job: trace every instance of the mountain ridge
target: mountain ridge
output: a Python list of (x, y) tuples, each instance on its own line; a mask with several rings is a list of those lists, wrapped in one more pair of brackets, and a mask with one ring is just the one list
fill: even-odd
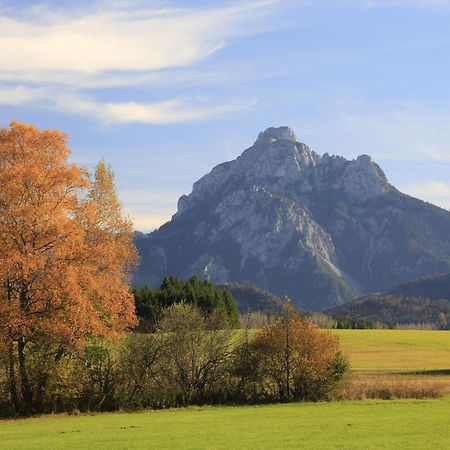
[(142, 261), (135, 278), (136, 284), (157, 285), (166, 274), (187, 278), (195, 274), (217, 283), (235, 282), (257, 285), (280, 296), (289, 295), (298, 306), (316, 310), (341, 303), (369, 291), (385, 291), (405, 281), (432, 273), (450, 271), (450, 239), (446, 230), (450, 230), (450, 213), (401, 193), (389, 183), (382, 169), (367, 154), (350, 161), (340, 156), (320, 155), (298, 140), (290, 127), (268, 128), (260, 134), (253, 145), (234, 160), (220, 164), (194, 183), (191, 194), (180, 196), (177, 211), (171, 220), (149, 235), (136, 240)]
[(385, 293), (378, 294), (374, 293), (365, 295), (342, 304), (326, 309), (324, 313), (337, 317), (350, 320), (364, 320), (383, 323), (391, 327), (400, 325), (423, 324), (431, 325), (436, 328), (448, 329), (450, 325), (450, 273), (441, 273), (419, 278), (398, 286)]

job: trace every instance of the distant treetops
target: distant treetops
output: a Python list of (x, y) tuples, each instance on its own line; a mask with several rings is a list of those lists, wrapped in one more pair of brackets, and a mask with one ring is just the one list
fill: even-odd
[(235, 327), (239, 326), (239, 316), (238, 309), (232, 294), (223, 289), (215, 286), (209, 282), (200, 280), (198, 277), (194, 276), (187, 281), (173, 277), (165, 277), (159, 289), (154, 289), (147, 287), (133, 288), (132, 292), (135, 298), (136, 312), (140, 320), (142, 329), (152, 329), (161, 317), (163, 310), (172, 305), (179, 303), (185, 303), (194, 305), (206, 314), (216, 311), (220, 313), (224, 320), (230, 326)]

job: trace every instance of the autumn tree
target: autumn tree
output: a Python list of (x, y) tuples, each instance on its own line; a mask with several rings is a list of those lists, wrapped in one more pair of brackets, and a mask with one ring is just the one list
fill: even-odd
[(131, 223), (122, 218), (120, 206), (114, 189), (112, 173), (103, 161), (99, 165), (92, 185), (86, 170), (68, 162), (70, 151), (67, 146), (67, 135), (55, 130), (40, 130), (32, 126), (13, 121), (9, 128), (0, 129), (0, 346), (6, 360), (11, 406), (17, 412), (27, 414), (36, 410), (37, 388), (29, 369), (27, 358), (30, 348), (44, 345), (51, 350), (53, 359), (57, 361), (70, 350), (83, 345), (86, 336), (109, 336), (136, 323), (133, 300), (128, 290), (127, 280), (136, 255), (132, 242)]
[(325, 331), (321, 331), (313, 324), (300, 316), (288, 301), (284, 306), (284, 311), (274, 323), (261, 329), (252, 340), (243, 342), (235, 351), (237, 357), (235, 373), (238, 377), (241, 397), (255, 401), (263, 399), (268, 400), (286, 401), (297, 400), (316, 400), (323, 399), (336, 385), (347, 369), (347, 362), (340, 350), (338, 338)]

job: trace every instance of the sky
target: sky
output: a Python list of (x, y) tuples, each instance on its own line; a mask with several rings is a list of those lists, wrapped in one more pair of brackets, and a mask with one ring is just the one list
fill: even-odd
[(164, 224), (176, 211), (177, 198), (190, 192), (193, 183), (219, 163), (236, 158), (255, 141), (259, 132), (270, 126), (291, 126), (300, 140), (317, 152), (341, 155), (351, 159), (367, 153), (382, 167), (391, 183), (402, 191), (445, 208), (450, 209), (450, 0), (271, 0), (227, 1), (217, 0), (129, 1), (64, 0), (52, 1), (0, 0), (0, 127), (7, 127), (12, 118), (44, 128), (58, 128), (69, 134), (72, 160), (91, 169), (103, 157), (114, 169), (118, 191), (126, 213), (134, 220), (136, 230), (150, 231)]

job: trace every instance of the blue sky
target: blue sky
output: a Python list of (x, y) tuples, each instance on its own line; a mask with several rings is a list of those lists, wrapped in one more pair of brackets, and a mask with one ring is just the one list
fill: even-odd
[(6, 126), (13, 118), (44, 127), (61, 128), (69, 134), (74, 160), (91, 168), (102, 156), (112, 165), (125, 211), (133, 218), (137, 229), (148, 231), (161, 225), (175, 212), (178, 196), (191, 190), (192, 183), (220, 162), (234, 158), (254, 142), (259, 132), (269, 126), (291, 125), (300, 140), (321, 154), (326, 152), (352, 158), (363, 153), (369, 154), (382, 166), (391, 182), (401, 190), (450, 209), (450, 0), (346, 0), (154, 1), (0, 1), (0, 126)]

